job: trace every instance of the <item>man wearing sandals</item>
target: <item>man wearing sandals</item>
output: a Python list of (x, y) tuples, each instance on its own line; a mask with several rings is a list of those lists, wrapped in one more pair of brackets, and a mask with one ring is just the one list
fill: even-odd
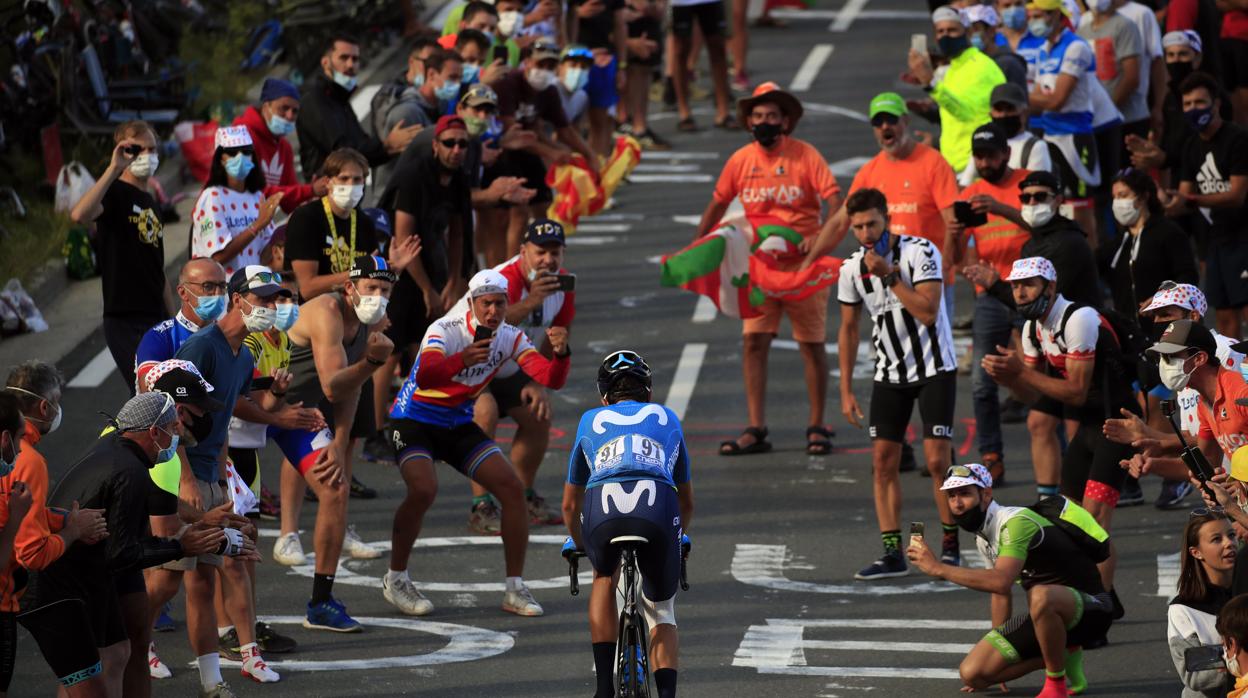
[[(737, 106), (740, 120), (753, 135), (754, 141), (735, 152), (726, 163), (696, 232), (699, 238), (716, 229), (734, 198), (739, 198), (747, 215), (776, 217), (804, 237), (799, 250), (808, 254), (811, 243), (830, 223), (820, 225), (821, 207), (826, 201), (829, 213), (841, 207), (840, 189), (823, 158), (813, 146), (791, 135), (802, 115), (803, 105), (792, 95), (770, 82), (758, 86), (750, 98), (742, 99)], [(759, 309), (762, 315), (743, 321), (744, 346), (743, 367), (749, 426), (736, 440), (721, 443), (720, 455), (760, 453), (770, 450), (765, 423), (765, 394), (769, 347), (777, 332), (782, 314), (788, 315), (805, 367), (805, 377), (810, 405), (807, 452), (812, 455), (827, 455), (831, 450), (830, 433), (823, 424), (827, 380), (826, 319), (830, 289), (824, 289), (801, 301), (768, 300)]]

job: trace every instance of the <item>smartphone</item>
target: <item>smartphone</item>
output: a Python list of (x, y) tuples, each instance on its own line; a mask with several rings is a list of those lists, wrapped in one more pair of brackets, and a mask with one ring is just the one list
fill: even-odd
[(132, 156), (136, 157), (142, 153), (143, 147), (137, 144), (133, 144), (125, 147), (123, 151)]
[(478, 325), (474, 333), (474, 343), (479, 341), (492, 339), (495, 330), (483, 325)]
[(272, 386), (274, 382), (274, 377), (270, 376), (263, 376), (261, 377), (253, 378), (251, 382), (251, 390), (269, 390)]
[(575, 290), (576, 280), (576, 274), (557, 274), (556, 278), (558, 282), (558, 291), (570, 292)]
[(910, 525), (910, 545), (914, 545), (917, 542), (923, 541), (924, 536), (925, 526), (923, 522), (912, 522)]
[(927, 34), (917, 33), (911, 35), (911, 50), (924, 54), (928, 54), (927, 39)]
[(967, 227), (978, 227), (987, 224), (987, 214), (984, 212), (976, 213), (971, 203), (967, 201), (954, 201), (954, 208), (955, 220)]
[(493, 47), (491, 55), (492, 61), (501, 61), (505, 64), (508, 62), (509, 56), (508, 46), (500, 44)]
[(1226, 670), (1223, 647), (1219, 645), (1203, 645), (1201, 646), (1187, 648), (1184, 653), (1184, 671), (1189, 672), (1195, 672), (1213, 670)]
[(876, 254), (881, 256), (885, 256), (888, 254), (891, 243), (891, 236), (890, 231), (886, 230), (872, 247)]

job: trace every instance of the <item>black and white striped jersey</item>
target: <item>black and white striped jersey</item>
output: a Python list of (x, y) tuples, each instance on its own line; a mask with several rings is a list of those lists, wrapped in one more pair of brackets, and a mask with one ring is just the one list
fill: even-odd
[[(957, 370), (950, 324), (943, 302), (939, 304), (936, 322), (931, 326), (924, 326), (906, 310), (891, 289), (885, 287), (880, 279), (869, 274), (864, 260), (865, 250), (861, 248), (845, 260), (840, 272), (838, 287), (838, 299), (842, 304), (853, 305), (863, 304), (873, 323), (872, 340), (876, 355), (875, 381), (896, 384), (911, 384), (934, 377), (940, 373)], [(900, 267), (900, 283), (912, 287), (925, 283), (940, 283), (944, 294), (941, 254), (934, 244), (924, 238), (894, 235), (888, 260)]]

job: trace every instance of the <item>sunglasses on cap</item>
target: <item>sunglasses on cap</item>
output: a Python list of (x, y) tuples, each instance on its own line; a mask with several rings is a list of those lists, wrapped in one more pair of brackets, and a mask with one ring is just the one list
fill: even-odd
[(977, 480), (978, 477), (971, 468), (965, 465), (951, 465), (945, 473), (945, 479), (956, 477)]
[(1029, 204), (1034, 203), (1038, 204), (1045, 203), (1053, 199), (1054, 195), (1049, 192), (1042, 192), (1028, 193), (1024, 192), (1019, 195), (1019, 199), (1022, 204)]
[(251, 275), (247, 280), (249, 284), (254, 280), (258, 280), (263, 283), (267, 284), (271, 283), (276, 284), (282, 284), (282, 278), (279, 273), (270, 271), (263, 271)]
[(460, 149), (468, 149), (470, 142), (468, 139), (439, 139), (439, 143), (444, 147), (451, 149), (459, 148)]
[(533, 51), (551, 52), (558, 53), (559, 49), (558, 45), (546, 40), (539, 40), (533, 44)]
[(1220, 506), (1215, 507), (1202, 507), (1194, 509), (1189, 512), (1189, 519), (1207, 516), (1219, 516), (1224, 517), (1226, 516), (1225, 509)]
[(899, 123), (900, 117), (891, 113), (881, 112), (870, 118), (870, 122), (872, 126), (878, 128), (887, 125), (895, 125)]
[(1158, 292), (1172, 290), (1178, 287), (1181, 283), (1171, 280), (1165, 280), (1158, 286)]

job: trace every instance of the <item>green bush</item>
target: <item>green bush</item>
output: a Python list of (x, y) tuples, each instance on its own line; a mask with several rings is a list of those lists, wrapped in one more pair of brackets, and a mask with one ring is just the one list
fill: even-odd
[(258, 76), (241, 72), (239, 66), (243, 56), (243, 50), (250, 32), (269, 17), (270, 10), (265, 3), (255, 2), (229, 2), (228, 30), (223, 34), (199, 32), (189, 26), (183, 35), (180, 50), (182, 61), (190, 66), (189, 84), (200, 90), (192, 107), (192, 114), (196, 117), (228, 123), (235, 117), (240, 105), (246, 105), (246, 93)]

